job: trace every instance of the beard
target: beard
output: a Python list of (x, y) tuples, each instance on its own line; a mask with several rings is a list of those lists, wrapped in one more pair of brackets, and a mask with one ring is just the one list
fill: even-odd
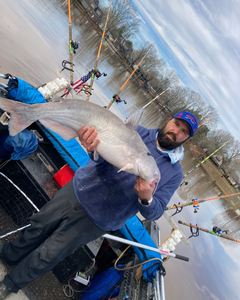
[[(176, 136), (173, 132), (165, 132), (165, 130), (166, 124), (163, 128), (159, 129), (158, 134), (158, 135), (157, 139), (160, 146), (162, 148), (166, 150), (172, 150), (182, 145), (187, 139), (184, 141), (180, 143), (181, 142), (176, 142), (177, 137)], [(171, 135), (173, 139), (173, 140), (169, 138), (167, 134)]]

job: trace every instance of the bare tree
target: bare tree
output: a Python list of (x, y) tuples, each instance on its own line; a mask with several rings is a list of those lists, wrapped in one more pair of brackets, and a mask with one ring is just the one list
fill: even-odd
[[(135, 12), (136, 11), (136, 7), (133, 0), (113, 0), (113, 2), (108, 22), (107, 31), (108, 31), (115, 37), (113, 38), (118, 38), (122, 35), (125, 39), (129, 39), (132, 36), (137, 33), (141, 22), (141, 20), (137, 15)], [(107, 15), (107, 8), (102, 7), (102, 11), (104, 12), (104, 15)]]

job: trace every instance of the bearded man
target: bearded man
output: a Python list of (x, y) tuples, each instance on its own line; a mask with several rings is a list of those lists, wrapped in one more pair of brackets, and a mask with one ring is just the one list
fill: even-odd
[(148, 129), (141, 126), (137, 126), (137, 131), (149, 150), (149, 155), (153, 155), (162, 177), (159, 182), (148, 183), (142, 178), (133, 174), (122, 172), (118, 173), (118, 169), (99, 156), (98, 161), (93, 161), (93, 152), (99, 141), (95, 128), (89, 128), (85, 126), (79, 130), (79, 138), (82, 144), (88, 151), (90, 159), (87, 165), (78, 169), (73, 179), (55, 194), (52, 200), (47, 203), (41, 210), (30, 218), (31, 226), (25, 229), (22, 234), (16, 240), (3, 244), (0, 240), (0, 254), (8, 263), (17, 265), (0, 283), (0, 299), (4, 299), (12, 292), (16, 293), (33, 281), (48, 272), (62, 260), (74, 252), (80, 247), (94, 240), (109, 231), (114, 231), (123, 227), (126, 221), (140, 212), (144, 218), (150, 221), (156, 220), (162, 216), (169, 201), (183, 179), (183, 172), (179, 162), (183, 157), (184, 150), (182, 144), (193, 136), (198, 127), (197, 119), (192, 113), (185, 111), (176, 114), (162, 129)]

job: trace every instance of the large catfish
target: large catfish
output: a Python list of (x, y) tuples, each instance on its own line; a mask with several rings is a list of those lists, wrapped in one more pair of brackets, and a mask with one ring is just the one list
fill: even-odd
[(95, 157), (99, 154), (107, 161), (118, 168), (119, 172), (124, 171), (137, 175), (146, 180), (149, 184), (160, 180), (160, 172), (153, 157), (135, 129), (137, 126), (142, 114), (142, 110), (138, 111), (124, 123), (114, 114), (110, 111), (103, 108), (98, 105), (82, 100), (56, 98), (54, 102), (50, 102), (42, 104), (35, 104), (31, 105), (0, 98), (0, 108), (10, 113), (11, 117), (9, 123), (9, 135), (14, 136), (34, 122), (38, 120), (46, 127), (59, 135), (65, 140), (69, 140), (78, 136), (78, 130), (85, 125), (89, 127), (93, 126), (98, 132), (98, 137), (100, 141), (96, 148)]

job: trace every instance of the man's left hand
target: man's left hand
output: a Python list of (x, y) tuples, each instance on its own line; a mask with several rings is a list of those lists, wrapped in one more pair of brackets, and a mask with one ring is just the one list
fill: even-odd
[(155, 183), (148, 184), (144, 179), (138, 176), (136, 178), (135, 186), (134, 184), (134, 189), (139, 198), (139, 199), (144, 200), (150, 200), (152, 196), (153, 192), (155, 188)]

